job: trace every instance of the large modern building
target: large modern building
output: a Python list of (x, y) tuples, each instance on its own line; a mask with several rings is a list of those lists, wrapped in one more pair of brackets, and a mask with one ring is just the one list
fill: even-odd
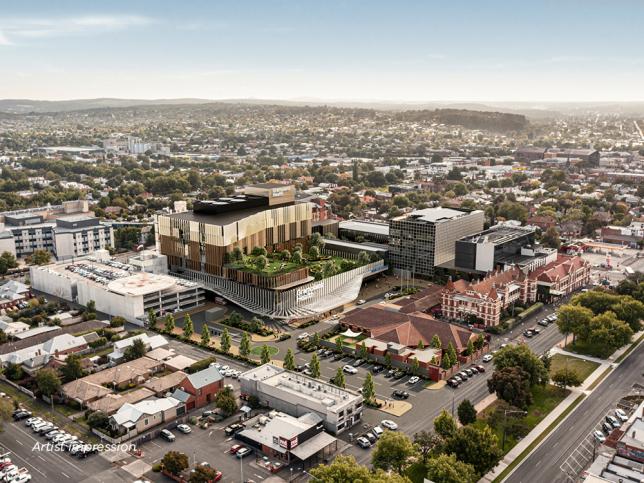
[(484, 231), (456, 240), (454, 265), (457, 270), (476, 272), (483, 274), (501, 268), (513, 266), (530, 271), (556, 260), (556, 250), (542, 247), (535, 245), (535, 238), (536, 228), (517, 226), (510, 224), (501, 224)]
[(427, 208), (394, 218), (390, 221), (389, 258), (394, 269), (407, 272), (426, 277), (432, 277), (437, 266), (451, 262), (455, 257), (455, 244), (457, 240), (482, 230), (484, 223), (484, 213), (480, 210), (471, 211), (448, 208)]
[(89, 210), (87, 200), (63, 202), (61, 206), (26, 209), (0, 214), (0, 220), (3, 224), (0, 228), (0, 251), (8, 251), (19, 258), (32, 254), (36, 250), (45, 250), (51, 252), (59, 261), (93, 253), (97, 250), (105, 249), (114, 246), (113, 228), (109, 225), (101, 222)]
[(252, 273), (230, 266), (230, 255), (236, 248), (249, 255), (255, 247), (264, 247), (269, 253), (286, 249), (293, 250), (299, 243), (306, 251), (312, 231), (312, 204), (308, 202), (295, 202), (295, 188), (290, 185), (268, 183), (246, 187), (243, 194), (207, 201), (196, 201), (192, 211), (182, 210), (158, 217), (158, 241), (161, 254), (167, 256), (170, 273), (203, 284), (206, 288), (254, 313), (274, 318), (293, 319), (317, 316), (356, 299), (364, 278), (386, 270), (384, 262), (380, 260), (328, 277), (316, 280), (305, 266), (273, 275)]
[(166, 275), (137, 272), (134, 267), (114, 261), (101, 252), (100, 257), (84, 257), (73, 262), (30, 267), (30, 277), (33, 288), (85, 306), (90, 300), (96, 303), (96, 310), (114, 316), (121, 316), (130, 322), (140, 325), (144, 324), (150, 310), (158, 315), (191, 309), (205, 303), (205, 290), (197, 283)]
[(269, 364), (265, 364), (246, 372), (239, 376), (241, 393), (250, 396), (256, 396), (261, 404), (298, 418), (308, 413), (312, 413), (320, 417), (326, 430), (333, 434), (338, 434), (350, 428), (361, 421), (363, 406), (363, 397), (359, 394), (313, 378)]

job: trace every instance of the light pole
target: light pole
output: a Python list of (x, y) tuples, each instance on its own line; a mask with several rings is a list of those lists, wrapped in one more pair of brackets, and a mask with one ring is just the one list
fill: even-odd
[(503, 429), (502, 448), (503, 452), (504, 450), (505, 442), (506, 438), (507, 416), (509, 414), (522, 414), (526, 415), (527, 413), (526, 411), (518, 410), (505, 410), (504, 413), (504, 425)]
[(244, 483), (243, 472), (243, 457), (242, 457), (238, 459), (240, 459), (240, 483)]

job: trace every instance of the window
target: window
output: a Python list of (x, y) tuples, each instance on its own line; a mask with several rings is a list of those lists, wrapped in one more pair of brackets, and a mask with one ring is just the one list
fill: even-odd
[(149, 420), (147, 417), (144, 421), (144, 425), (147, 426), (149, 422)]

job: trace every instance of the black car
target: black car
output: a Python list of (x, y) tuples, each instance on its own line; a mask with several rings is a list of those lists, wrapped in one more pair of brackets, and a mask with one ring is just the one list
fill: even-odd
[(396, 371), (393, 376), (395, 380), (396, 379), (400, 379), (404, 377), (405, 376), (405, 372), (401, 371)]
[(385, 377), (388, 378), (390, 378), (394, 376), (394, 375), (397, 371), (394, 369), (390, 369), (385, 373)]
[(305, 371), (303, 370), (307, 368), (303, 365), (298, 365), (297, 367), (296, 365), (295, 371), (300, 372)]
[(602, 424), (602, 428), (603, 430), (607, 435), (611, 433), (613, 429), (612, 425), (607, 422), (603, 422)]
[(334, 361), (338, 361), (344, 358), (344, 354), (340, 353), (336, 353), (333, 358)]
[(239, 432), (245, 429), (245, 425), (241, 423), (235, 423), (227, 427), (224, 429), (226, 436), (230, 436)]
[(379, 365), (375, 365), (374, 367), (373, 365), (372, 372), (375, 374), (382, 372), (384, 369), (384, 367)]
[(32, 416), (32, 413), (28, 411), (21, 411), (13, 415), (13, 419), (17, 421), (21, 420), (26, 419)]
[(394, 390), (392, 394), (393, 397), (399, 399), (408, 399), (409, 397), (409, 393), (405, 391), (401, 390)]
[(333, 351), (331, 350), (325, 350), (323, 354), (324, 357), (331, 357), (329, 356), (333, 355)]
[(523, 335), (528, 338), (531, 338), (533, 336), (533, 332), (532, 331), (528, 329), (523, 332)]
[(366, 438), (371, 444), (372, 445), (376, 443), (377, 439), (371, 432), (368, 432), (360, 436)]
[(449, 386), (454, 388), (458, 387), (460, 383), (455, 379), (452, 378), (448, 380), (447, 383)]

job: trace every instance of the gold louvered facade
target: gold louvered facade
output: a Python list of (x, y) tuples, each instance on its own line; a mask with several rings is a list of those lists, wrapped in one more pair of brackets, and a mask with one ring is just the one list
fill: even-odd
[(305, 245), (312, 229), (312, 203), (299, 203), (265, 210), (226, 225), (216, 225), (187, 219), (174, 215), (158, 215), (158, 230), (161, 253), (167, 256), (171, 268), (184, 268), (210, 273), (221, 277), (225, 253), (230, 252), (238, 245), (244, 253), (250, 253), (254, 247), (264, 247), (269, 251), (292, 249), (297, 242)]

